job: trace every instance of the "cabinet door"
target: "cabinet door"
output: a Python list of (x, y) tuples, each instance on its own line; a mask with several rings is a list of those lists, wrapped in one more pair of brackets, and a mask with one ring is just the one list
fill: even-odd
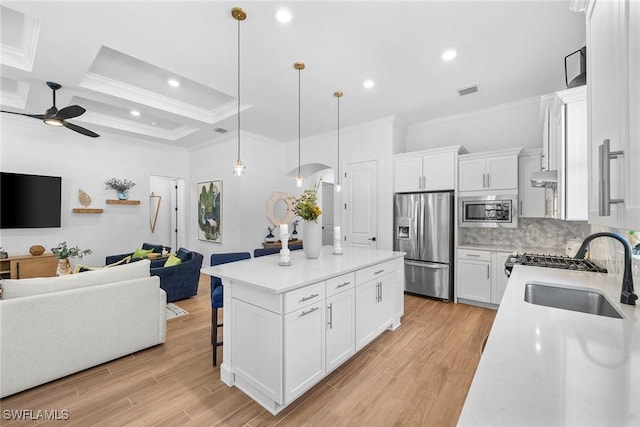
[(459, 191), (468, 191), (485, 190), (486, 180), (485, 176), (486, 172), (486, 159), (468, 159), (470, 160), (460, 159), (458, 167), (459, 176), (458, 187)]
[(507, 259), (511, 254), (510, 252), (492, 252), (492, 278), (491, 303), (499, 305), (505, 290), (508, 282), (508, 278), (505, 273), (505, 263)]
[(377, 280), (378, 284), (379, 301), (378, 306), (379, 306), (378, 313), (379, 311), (378, 330), (381, 332), (389, 327), (393, 322), (396, 305), (396, 300), (394, 282), (394, 275), (387, 275)]
[(419, 156), (416, 157), (397, 159), (395, 161), (395, 192), (405, 192), (418, 191), (422, 190), (423, 175), (422, 172), (422, 158)]
[(640, 187), (638, 183), (637, 173), (640, 163), (640, 1), (630, 1), (626, 3), (628, 20), (628, 41), (629, 45), (627, 54), (628, 58), (628, 107), (629, 111), (628, 120), (628, 136), (625, 148), (626, 155), (625, 160), (625, 197), (624, 228), (635, 230), (640, 230)]
[[(623, 96), (623, 90), (627, 90), (627, 85), (619, 83), (624, 81), (622, 69), (623, 59), (621, 32), (624, 27), (621, 17), (622, 1), (595, 1), (591, 10), (587, 10), (587, 43), (588, 49), (587, 62), (588, 66), (587, 71), (588, 110), (590, 131), (589, 136), (589, 223), (617, 227), (621, 219), (621, 204), (611, 204), (611, 216), (601, 216), (599, 212), (600, 195), (598, 187), (603, 174), (600, 165), (599, 148), (605, 140), (609, 140), (611, 151), (622, 150), (620, 126), (620, 121), (623, 114), (621, 107)], [(611, 198), (621, 198), (622, 158), (609, 160), (610, 170), (610, 190)]]
[(518, 192), (519, 200), (519, 216), (523, 218), (545, 218), (545, 188), (531, 186), (531, 174), (540, 170), (540, 163), (541, 155), (534, 153), (531, 154), (523, 155), (519, 157), (519, 188)]
[(491, 157), (487, 158), (487, 188), (493, 190), (517, 189), (518, 185), (518, 160), (517, 156), (505, 156), (503, 157)]
[(379, 319), (380, 317), (378, 304), (379, 296), (378, 280), (373, 280), (356, 287), (356, 352), (361, 349), (378, 335)]
[(327, 298), (326, 303), (326, 372), (328, 373), (344, 362), (355, 353), (355, 289), (353, 288)]
[[(307, 390), (324, 376), (325, 370), (325, 354), (324, 350), (325, 324), (325, 302), (319, 302), (293, 312), (286, 315), (284, 319), (284, 344), (283, 348), (285, 388), (285, 404), (290, 402)], [(256, 353), (256, 357), (261, 357), (260, 353)]]
[(451, 152), (442, 154), (426, 156), (422, 159), (424, 181), (423, 190), (427, 191), (446, 190), (453, 190), (455, 187), (455, 153)]
[(564, 131), (566, 132), (565, 139), (565, 153), (564, 160), (566, 181), (564, 187), (565, 193), (561, 207), (564, 214), (563, 219), (575, 221), (586, 221), (588, 217), (588, 170), (587, 109), (586, 99), (582, 100), (569, 102), (564, 109), (566, 113)]
[(491, 274), (490, 272), (491, 262), (487, 261), (462, 259), (457, 260), (458, 264), (457, 293), (457, 297), (470, 300), (491, 303)]

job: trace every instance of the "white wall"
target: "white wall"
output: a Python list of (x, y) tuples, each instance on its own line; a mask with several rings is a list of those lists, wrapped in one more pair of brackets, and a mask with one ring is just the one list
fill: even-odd
[(540, 118), (540, 97), (535, 97), (470, 112), (413, 124), (408, 126), (406, 152), (463, 144), (472, 153), (515, 147), (533, 148), (542, 146), (543, 127)]
[[(40, 244), (49, 250), (64, 240), (70, 245), (93, 250), (93, 254), (84, 257), (81, 262), (88, 265), (104, 265), (106, 255), (132, 251), (147, 241), (154, 241), (148, 222), (150, 183), (150, 175), (186, 176), (187, 154), (184, 149), (158, 145), (106, 134), (94, 139), (76, 133), (64, 128), (53, 128), (31, 118), (2, 115), (1, 123), (0, 170), (8, 172), (62, 176), (62, 219), (60, 228), (0, 230), (0, 244), (12, 255), (28, 254), (29, 246)], [(142, 201), (140, 206), (118, 205), (106, 205), (105, 200), (116, 198), (114, 191), (105, 189), (104, 181), (112, 177), (132, 179), (137, 185), (130, 190), (130, 198)], [(104, 208), (103, 214), (72, 214), (72, 208), (82, 207), (77, 198), (80, 187), (92, 197), (91, 208)], [(80, 260), (72, 260), (73, 265)]]
[[(285, 176), (284, 161), (284, 145), (256, 135), (241, 133), (241, 158), (246, 167), (246, 174), (242, 177), (233, 177), (232, 168), (237, 156), (237, 136), (233, 135), (199, 147), (190, 151), (188, 160), (189, 176), (187, 188), (187, 247), (202, 253), (205, 258), (204, 262), (208, 266), (211, 253), (243, 251), (253, 252), (254, 248), (259, 248), (268, 232), (267, 226), (272, 226), (266, 215), (267, 201), (272, 192), (286, 192), (292, 195), (295, 190), (295, 180)], [(222, 243), (215, 243), (198, 239), (197, 214), (197, 183), (222, 179), (223, 196), (222, 203)]]
[[(393, 152), (398, 140), (396, 133), (398, 129), (396, 116), (382, 119), (340, 130), (340, 162), (341, 180), (344, 188), (344, 176), (345, 164), (370, 160), (377, 160), (379, 168), (378, 175), (378, 199), (379, 203), (378, 218), (378, 249), (392, 249), (393, 182)], [(328, 133), (308, 138), (301, 141), (301, 163), (319, 163), (328, 165), (335, 169), (337, 168), (337, 132)], [(286, 171), (297, 168), (298, 156), (297, 142), (287, 144), (286, 161)], [(345, 212), (338, 208), (343, 205), (342, 192), (335, 194), (334, 204), (340, 212)], [(343, 222), (343, 217), (336, 217), (334, 223), (340, 226)], [(304, 184), (310, 188), (314, 185), (306, 180)], [(300, 191), (292, 193), (298, 195)]]

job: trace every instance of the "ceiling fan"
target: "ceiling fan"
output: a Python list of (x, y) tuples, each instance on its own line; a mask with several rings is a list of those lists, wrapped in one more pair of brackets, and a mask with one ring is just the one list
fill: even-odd
[(58, 110), (56, 106), (56, 91), (62, 87), (61, 85), (53, 82), (46, 82), (47, 86), (53, 90), (53, 106), (47, 110), (44, 114), (34, 114), (20, 113), (2, 110), (0, 112), (26, 116), (41, 120), (46, 124), (54, 126), (63, 126), (74, 131), (90, 137), (97, 137), (101, 136), (92, 131), (69, 122), (67, 120), (81, 115), (86, 111), (83, 107), (76, 105), (68, 106)]

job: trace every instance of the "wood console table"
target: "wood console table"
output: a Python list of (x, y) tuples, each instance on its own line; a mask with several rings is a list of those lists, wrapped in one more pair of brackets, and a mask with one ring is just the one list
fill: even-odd
[[(288, 248), (291, 249), (299, 249), (303, 247), (303, 243), (302, 239), (297, 239), (295, 240), (289, 240), (288, 243)], [(273, 248), (282, 249), (282, 245), (280, 241), (276, 241), (278, 242), (263, 242), (262, 245), (265, 248)]]
[(8, 257), (0, 260), (0, 278), (4, 278), (19, 279), (37, 277), (52, 277), (56, 275), (56, 271), (58, 260), (52, 253), (46, 253), (38, 256), (26, 255)]

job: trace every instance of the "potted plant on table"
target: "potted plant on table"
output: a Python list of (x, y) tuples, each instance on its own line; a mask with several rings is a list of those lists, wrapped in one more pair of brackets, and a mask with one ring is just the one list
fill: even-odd
[(71, 266), (68, 258), (74, 258), (76, 257), (81, 258), (85, 255), (91, 254), (93, 250), (89, 249), (83, 250), (77, 246), (69, 248), (66, 241), (58, 244), (56, 248), (51, 249), (52, 253), (59, 259), (58, 264), (57, 271), (57, 275), (62, 275), (71, 273)]
[(130, 180), (126, 179), (111, 178), (105, 181), (106, 189), (116, 190), (117, 194), (119, 200), (128, 200), (128, 191), (136, 185), (136, 183)]

